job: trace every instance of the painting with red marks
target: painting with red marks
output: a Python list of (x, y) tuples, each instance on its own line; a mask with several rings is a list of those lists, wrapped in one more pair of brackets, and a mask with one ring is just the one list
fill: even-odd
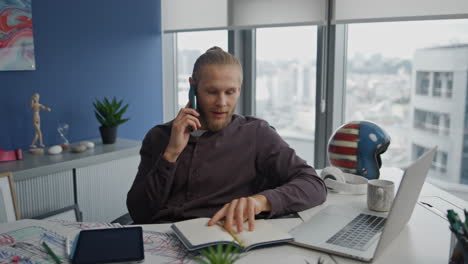
[(31, 7), (31, 0), (0, 0), (0, 70), (4, 71), (17, 70), (34, 70), (35, 68), (32, 16)]

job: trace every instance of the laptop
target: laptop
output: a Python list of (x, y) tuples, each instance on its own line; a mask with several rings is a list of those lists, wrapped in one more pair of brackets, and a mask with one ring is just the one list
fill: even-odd
[(431, 166), (437, 147), (434, 147), (411, 164), (405, 171), (395, 198), (388, 214), (375, 212), (368, 210), (336, 205), (330, 205), (321, 210), (307, 221), (290, 231), (295, 240), (292, 244), (319, 250), (338, 255), (363, 261), (370, 262), (384, 250), (402, 230), (411, 216), (414, 209), (427, 174)]

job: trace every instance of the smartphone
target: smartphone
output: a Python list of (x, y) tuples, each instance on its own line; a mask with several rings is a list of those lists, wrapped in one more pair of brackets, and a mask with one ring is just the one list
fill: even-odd
[(196, 85), (194, 84), (190, 84), (189, 97), (190, 104), (190, 108), (197, 110), (197, 106), (196, 89)]

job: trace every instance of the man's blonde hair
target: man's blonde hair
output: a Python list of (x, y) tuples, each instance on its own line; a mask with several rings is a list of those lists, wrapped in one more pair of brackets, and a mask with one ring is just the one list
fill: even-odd
[(215, 46), (207, 50), (204, 54), (200, 55), (196, 61), (193, 68), (192, 77), (195, 81), (195, 82), (199, 82), (200, 78), (200, 73), (203, 66), (208, 65), (216, 64), (221, 65), (236, 65), (239, 67), (241, 76), (241, 84), (243, 78), (242, 69), (242, 65), (236, 57), (220, 48)]

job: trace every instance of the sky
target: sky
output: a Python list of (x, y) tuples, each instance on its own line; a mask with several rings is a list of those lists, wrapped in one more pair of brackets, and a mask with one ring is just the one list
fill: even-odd
[(374, 23), (352, 24), (348, 26), (348, 54), (352, 56), (357, 52), (365, 54), (380, 53), (387, 57), (412, 58), (413, 54), (416, 49), (440, 45), (444, 45), (464, 43), (468, 43), (468, 19), (458, 20), (419, 21), (403, 22), (388, 22)]
[[(396, 57), (410, 59), (416, 49), (438, 45), (444, 45), (464, 43), (468, 43), (468, 19), (457, 19), (453, 20), (416, 21), (402, 22), (388, 22), (353, 24), (348, 24), (348, 56), (352, 57), (358, 52), (366, 55), (380, 53), (385, 57)], [(296, 59), (302, 61), (316, 58), (317, 26), (296, 26), (290, 27), (261, 28), (257, 29), (257, 58), (263, 60), (287, 60)], [(223, 30), (211, 31), (178, 33), (178, 40), (179, 49), (197, 49), (204, 51), (215, 45), (227, 50), (227, 31)]]

